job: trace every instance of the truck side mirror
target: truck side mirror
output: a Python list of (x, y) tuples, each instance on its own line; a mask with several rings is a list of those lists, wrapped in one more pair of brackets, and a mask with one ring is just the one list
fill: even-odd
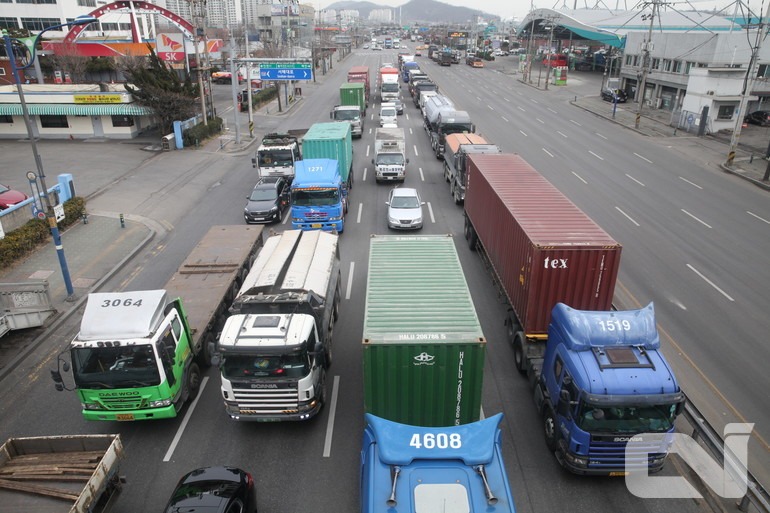
[(211, 365), (216, 367), (217, 365), (218, 367), (221, 362), (221, 358), (219, 354), (220, 353), (216, 353), (211, 356)]
[(371, 163), (372, 161), (372, 164), (375, 164), (375, 159), (372, 159)]
[(256, 168), (257, 166), (257, 160), (256, 158), (252, 158), (251, 160), (252, 164), (252, 167)]
[(406, 161), (407, 165), (409, 163), (409, 159), (407, 157)]
[(475, 133), (476, 129), (475, 124), (471, 124), (471, 133)]

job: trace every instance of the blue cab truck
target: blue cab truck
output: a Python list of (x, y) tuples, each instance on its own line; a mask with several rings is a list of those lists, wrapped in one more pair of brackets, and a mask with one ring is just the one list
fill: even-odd
[(408, 83), (410, 76), (410, 70), (419, 70), (419, 64), (414, 61), (410, 61), (404, 63), (402, 67), (402, 79), (404, 83)]
[(295, 176), (291, 186), (291, 216), (293, 229), (335, 231), (342, 234), (344, 227), (344, 216), (347, 209), (347, 203), (346, 190), (343, 186), (339, 170), (338, 161), (330, 159), (304, 159), (295, 163)]
[[(577, 474), (623, 475), (633, 470), (645, 470), (653, 473), (662, 469), (671, 444), (675, 418), (681, 411), (685, 398), (668, 363), (661, 352), (653, 305), (638, 310), (616, 311), (582, 311), (573, 309), (562, 303), (557, 303), (552, 312), (541, 370), (534, 386), (534, 398), (543, 419), (546, 444), (565, 468)], [(628, 442), (633, 442), (632, 451), (625, 448)]]
[(500, 423), (504, 415), (498, 414), (483, 420), (458, 426), (444, 427), (420, 427), (397, 423), (366, 413), (366, 423), (361, 454), (361, 513), (410, 513), (446, 511), (459, 512), (516, 513), (502, 455)]

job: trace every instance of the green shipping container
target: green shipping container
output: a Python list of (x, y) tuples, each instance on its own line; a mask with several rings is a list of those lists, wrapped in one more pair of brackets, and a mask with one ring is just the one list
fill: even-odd
[(371, 237), (363, 338), (364, 399), (366, 412), (400, 423), (429, 427), (460, 425), (479, 420), (486, 343), (451, 235), (421, 236), (375, 236)]
[(358, 106), (365, 115), (366, 111), (366, 96), (365, 85), (362, 81), (355, 83), (345, 83), (340, 86), (340, 105), (349, 105)]
[(353, 155), (351, 127), (349, 122), (328, 122), (313, 124), (304, 135), (302, 142), (302, 151), (303, 159), (332, 159), (338, 161), (340, 174), (343, 183), (347, 183), (349, 188), (352, 183), (352, 169)]

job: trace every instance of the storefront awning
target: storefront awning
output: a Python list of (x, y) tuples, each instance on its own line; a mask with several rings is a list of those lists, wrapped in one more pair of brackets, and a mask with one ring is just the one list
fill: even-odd
[[(88, 105), (76, 104), (27, 104), (29, 114), (33, 116), (38, 115), (109, 116), (115, 115), (122, 116), (131, 116), (154, 115), (154, 110), (148, 107), (131, 104), (110, 104), (106, 105), (94, 104)], [(0, 104), (0, 115), (9, 115), (22, 116), (22, 111), (21, 104)]]

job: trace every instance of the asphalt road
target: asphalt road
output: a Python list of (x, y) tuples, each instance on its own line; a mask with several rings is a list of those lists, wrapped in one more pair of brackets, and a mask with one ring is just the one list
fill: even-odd
[[(559, 91), (548, 97), (491, 69), (475, 70), (463, 65), (442, 68), (425, 63), (428, 72), (457, 105), (470, 111), (478, 131), (507, 151), (517, 151), (624, 245), (621, 284), (632, 308), (654, 299), (665, 342), (687, 380), (700, 369), (724, 395), (724, 401), (708, 386), (689, 391), (717, 410), (729, 406), (752, 419), (768, 414), (755, 406), (767, 404), (761, 395), (768, 378), (757, 368), (768, 358), (763, 342), (768, 322), (762, 311), (768, 299), (760, 297), (769, 272), (751, 264), (765, 261), (768, 225), (754, 220), (745, 210), (770, 220), (770, 212), (762, 196), (720, 175), (705, 172), (662, 144), (619, 131), (591, 115), (568, 107), (568, 97)], [(179, 476), (198, 466), (228, 464), (243, 467), (257, 476), (259, 511), (355, 512), (359, 507), (358, 470), (363, 411), (360, 349), (370, 233), (388, 233), (385, 215), (388, 185), (373, 182), (371, 160), (376, 115), (367, 120), (365, 136), (353, 142), (355, 180), (345, 232), (341, 237), (343, 299), (331, 375), (337, 401), (308, 423), (248, 424), (233, 422), (224, 414), (217, 373), (209, 368), (206, 384), (194, 409), (186, 409), (182, 418), (156, 422), (121, 424), (88, 423), (81, 419), (76, 395), (54, 393), (48, 374), (58, 351), (42, 350), (10, 376), (0, 393), (1, 435), (121, 432), (128, 457), (121, 471), (129, 480), (114, 510), (119, 513), (160, 510)], [(452, 233), (488, 344), (483, 393), (484, 414), (505, 413), (503, 447), (517, 509), (525, 513), (568, 509), (575, 512), (660, 511), (705, 511), (703, 500), (641, 500), (628, 493), (622, 480), (576, 477), (563, 472), (545, 446), (527, 382), (515, 372), (502, 321), (505, 308), (479, 258), (469, 250), (462, 236), (462, 209), (452, 203), (440, 161), (433, 156), (419, 113), (406, 94), (405, 111), (398, 124), (406, 129), (410, 162), (406, 186), (418, 188), (427, 204), (423, 233)], [(192, 151), (163, 156), (162, 173), (155, 159), (109, 187), (89, 203), (90, 209), (127, 212), (147, 218), (164, 228), (149, 249), (106, 286), (113, 289), (137, 290), (162, 286), (206, 230), (213, 224), (241, 224), (244, 198), (257, 179), (248, 156)], [(384, 61), (396, 62), (396, 52), (357, 52), (306, 101), (282, 118), (266, 118), (270, 129), (304, 128), (327, 119), (346, 68), (363, 63), (374, 69)], [(77, 315), (54, 338), (60, 352), (77, 331)], [(679, 469), (673, 463), (663, 472), (673, 476)], [(768, 428), (758, 419), (757, 430)]]

